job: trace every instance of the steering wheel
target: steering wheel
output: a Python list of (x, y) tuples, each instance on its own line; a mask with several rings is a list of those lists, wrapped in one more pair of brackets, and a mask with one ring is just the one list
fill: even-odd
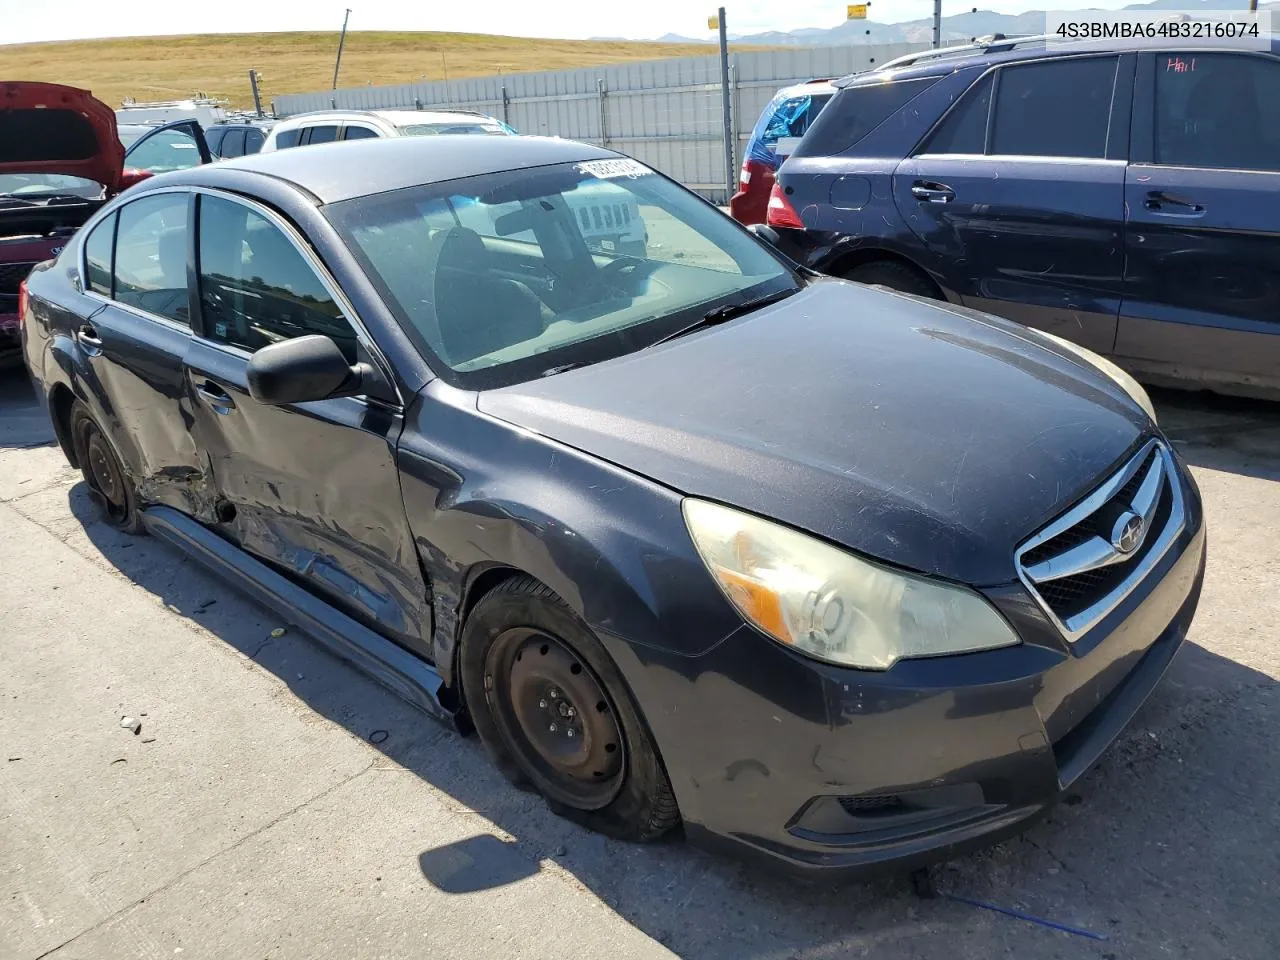
[(652, 261), (642, 258), (626, 255), (620, 255), (600, 268), (600, 274), (602, 279), (607, 282), (613, 284), (642, 278), (653, 269), (654, 265)]

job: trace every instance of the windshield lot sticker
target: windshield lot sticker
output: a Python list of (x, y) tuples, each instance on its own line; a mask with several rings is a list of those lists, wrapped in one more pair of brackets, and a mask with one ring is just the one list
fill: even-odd
[(602, 179), (628, 178), (633, 179), (654, 173), (651, 169), (636, 161), (628, 158), (621, 158), (585, 162), (577, 165), (578, 172)]

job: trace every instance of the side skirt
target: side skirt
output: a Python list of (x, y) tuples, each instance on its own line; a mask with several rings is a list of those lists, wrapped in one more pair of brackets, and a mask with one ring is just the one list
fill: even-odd
[(457, 729), (456, 716), (439, 699), (444, 683), (439, 673), (430, 665), (316, 597), (260, 561), (212, 533), (197, 522), (170, 507), (154, 506), (143, 511), (142, 518), (148, 533), (174, 545), (233, 586), (303, 630), (333, 654), (427, 714)]

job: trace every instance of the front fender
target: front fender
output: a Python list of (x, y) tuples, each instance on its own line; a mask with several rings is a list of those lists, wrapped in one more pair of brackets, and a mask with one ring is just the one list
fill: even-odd
[(705, 652), (738, 627), (741, 622), (714, 584), (693, 547), (682, 517), (680, 494), (587, 454), (479, 413), (473, 396), (435, 381), (411, 405), (397, 453), (406, 512), (435, 601), (433, 645), (437, 667), (449, 682), (465, 596), (476, 574), (498, 566), (529, 574), (551, 588), (610, 647), (644, 648), (689, 657)]

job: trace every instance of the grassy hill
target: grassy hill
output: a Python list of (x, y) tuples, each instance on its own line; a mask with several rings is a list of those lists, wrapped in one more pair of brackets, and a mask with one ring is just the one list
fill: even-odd
[[(88, 40), (0, 46), (0, 80), (48, 80), (90, 89), (97, 97), (115, 108), (128, 95), (140, 101), (184, 98), (198, 92), (244, 107), (253, 105), (247, 71), (258, 69), (265, 106), (276, 95), (330, 88), (338, 33), (298, 32)], [(705, 56), (715, 50), (704, 45), (588, 40), (584, 41), (533, 39), (459, 33), (358, 31), (347, 34), (339, 86), (394, 84), (495, 74), (570, 68), (680, 56)]]

